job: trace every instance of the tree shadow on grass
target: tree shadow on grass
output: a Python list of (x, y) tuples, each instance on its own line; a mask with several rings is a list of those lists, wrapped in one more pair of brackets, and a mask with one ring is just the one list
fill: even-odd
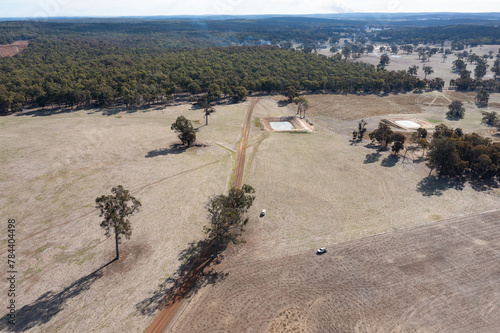
[(111, 116), (116, 115), (123, 112), (128, 114), (137, 112), (142, 109), (142, 107), (136, 106), (128, 106), (130, 107), (124, 106), (116, 106), (118, 107), (101, 108), (95, 111), (94, 113), (100, 113), (103, 115), (107, 116)]
[(477, 191), (481, 192), (486, 191), (488, 191), (494, 188), (499, 188), (499, 184), (497, 180), (495, 179), (474, 177), (469, 179), (469, 182), (472, 188)]
[(77, 109), (69, 108), (51, 108), (47, 109), (38, 109), (30, 111), (27, 111), (15, 114), (16, 117), (23, 116), (27, 116), (40, 117), (56, 115), (71, 113), (79, 110), (82, 108), (75, 108)]
[(207, 126), (208, 125), (204, 124), (202, 125), (201, 125), (195, 128), (194, 129), (195, 132), (198, 133), (200, 129)]
[(390, 154), (390, 155), (383, 159), (381, 163), (381, 166), (386, 167), (394, 167), (397, 163), (399, 160), (399, 156), (393, 155), (395, 154)]
[(421, 163), (426, 161), (426, 158), (422, 156), (419, 156), (415, 157), (412, 159), (413, 163)]
[(417, 192), (419, 192), (424, 196), (442, 196), (443, 192), (449, 189), (463, 190), (465, 182), (464, 179), (439, 178), (435, 176), (430, 176), (421, 180), (417, 185)]
[(90, 289), (93, 283), (102, 277), (102, 270), (107, 266), (114, 262), (116, 258), (109, 262), (95, 271), (88, 275), (79, 279), (58, 293), (51, 291), (45, 293), (31, 304), (24, 306), (16, 311), (16, 316), (15, 325), (9, 324), (9, 313), (2, 317), (0, 323), (0, 331), (5, 332), (24, 332), (36, 327), (47, 323), (60, 312), (63, 310), (67, 301)]
[(279, 107), (283, 107), (287, 106), (292, 103), (293, 102), (291, 102), (287, 99), (283, 99), (285, 100), (279, 100), (277, 104), (278, 104)]
[(376, 144), (372, 142), (371, 142), (367, 144), (363, 147), (370, 149), (377, 149), (379, 151), (383, 151), (383, 149), (381, 149), (380, 145)]
[(196, 294), (202, 287), (215, 284), (224, 279), (229, 273), (218, 272), (213, 269), (208, 269), (213, 259), (211, 253), (211, 243), (207, 240), (201, 240), (197, 242), (192, 242), (188, 244), (187, 248), (181, 251), (178, 256), (180, 264), (177, 270), (173, 275), (168, 277), (162, 282), (157, 287), (151, 294), (151, 295), (140, 302), (136, 304), (137, 311), (146, 316), (153, 316), (158, 311), (168, 305), (188, 296)]
[(368, 154), (365, 156), (365, 161), (364, 159), (363, 164), (369, 164), (373, 163), (378, 162), (381, 156), (382, 155), (378, 152), (374, 153)]
[(185, 146), (179, 143), (175, 143), (177, 144), (173, 144), (168, 148), (162, 148), (153, 150), (148, 152), (145, 156), (147, 158), (153, 158), (153, 157), (169, 155), (174, 154), (180, 154), (190, 149), (197, 148), (207, 147), (207, 145), (201, 144), (194, 144), (190, 146)]
[(350, 139), (349, 141), (351, 146), (356, 146), (362, 142), (364, 140), (360, 139), (362, 140), (358, 139)]

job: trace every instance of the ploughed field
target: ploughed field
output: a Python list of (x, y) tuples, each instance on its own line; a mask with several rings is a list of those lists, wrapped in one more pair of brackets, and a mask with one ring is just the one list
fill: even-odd
[(201, 292), (174, 328), (174, 332), (400, 332), (498, 332), (500, 328), (500, 211), (487, 213), (442, 221), (408, 229), (354, 240), (330, 246), (327, 253), (319, 256), (312, 250), (285, 257), (246, 263), (230, 261), (219, 272), (225, 279)]

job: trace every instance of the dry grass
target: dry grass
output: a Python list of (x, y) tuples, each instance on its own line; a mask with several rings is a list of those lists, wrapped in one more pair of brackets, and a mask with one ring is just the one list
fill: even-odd
[(310, 95), (306, 96), (310, 103), (310, 108), (307, 113), (310, 117), (319, 115), (331, 117), (344, 120), (351, 120), (377, 116), (389, 114), (411, 114), (420, 112), (419, 104), (425, 103), (426, 98), (420, 94), (406, 93), (408, 94), (389, 95), (384, 97), (377, 95), (327, 95)]
[[(39, 332), (69, 332), (98, 331), (107, 332), (142, 331), (153, 317), (141, 314), (140, 309), (153, 310), (155, 303), (148, 305), (148, 298), (168, 287), (168, 283), (161, 288), (157, 287), (174, 273), (180, 264), (176, 257), (192, 242), (200, 239), (206, 219), (205, 205), (210, 195), (224, 193), (228, 188), (234, 161), (230, 149), (236, 149), (247, 105), (222, 106), (211, 116), (209, 126), (201, 126), (197, 134), (200, 145), (181, 152), (170, 145), (179, 142), (169, 126), (179, 114), (190, 119), (203, 121), (203, 112), (182, 106), (147, 112), (123, 113), (108, 116), (80, 111), (47, 116), (8, 116), (0, 119), (4, 147), (0, 155), (2, 187), (0, 202), (2, 216), (17, 219), (18, 288), (20, 292), (17, 299), (18, 319), (17, 330)], [(114, 241), (105, 238), (94, 203), (97, 196), (110, 193), (111, 187), (122, 185), (142, 202), (142, 212), (132, 217), (133, 235), (120, 246), (124, 259), (108, 266), (95, 276), (87, 276), (114, 258)], [(0, 292), (6, 295), (7, 283), (1, 283)], [(5, 255), (6, 241), (3, 237), (0, 250)], [(6, 326), (0, 326), (0, 331), (8, 330)], [(5, 279), (6, 274), (3, 270), (0, 278)]]
[[(377, 233), (400, 229), (434, 220), (436, 214), (442, 219), (496, 208), (497, 198), (486, 193), (476, 191), (467, 184), (441, 191), (440, 195), (427, 195), (428, 189), (421, 188), (429, 170), (423, 163), (412, 163), (410, 158), (403, 165), (401, 157), (394, 157), (388, 152), (381, 152), (365, 147), (368, 142), (352, 146), (346, 136), (332, 131), (328, 123), (311, 117), (316, 127), (317, 132), (300, 134), (288, 133), (266, 133), (256, 128), (250, 133), (248, 157), (244, 182), (251, 184), (257, 189), (258, 193), (253, 209), (256, 217), (261, 209), (267, 209), (266, 219), (256, 221), (248, 227), (247, 236), (251, 245), (238, 248), (245, 260), (265, 258), (290, 254), (312, 248), (321, 243), (330, 244)], [(269, 99), (260, 102), (254, 110), (255, 116), (266, 115), (275, 103)], [(414, 155), (416, 161), (421, 153)]]
[[(142, 331), (151, 321), (156, 303), (169, 286), (168, 280), (179, 266), (178, 255), (188, 244), (201, 238), (206, 218), (204, 207), (209, 195), (224, 193), (228, 188), (248, 103), (222, 107), (209, 118), (209, 126), (200, 126), (197, 134), (199, 146), (180, 152), (173, 144), (179, 142), (169, 127), (179, 114), (203, 124), (203, 113), (181, 105), (163, 109), (104, 115), (99, 112), (79, 111), (42, 116), (24, 115), (0, 118), (4, 148), (0, 153), (0, 175), (3, 185), (0, 201), (2, 215), (18, 220), (17, 242), (20, 297), (18, 301), (19, 330), (37, 332), (71, 332), (92, 331), (105, 332)], [(365, 146), (367, 142), (351, 146), (348, 135), (359, 116), (368, 117), (369, 126), (376, 126), (382, 107), (357, 96), (321, 96), (325, 110), (307, 113), (317, 130), (313, 133), (270, 133), (253, 124), (250, 131), (243, 182), (256, 187), (257, 194), (245, 236), (247, 244), (229, 248), (226, 267), (233, 267), (228, 282), (238, 266), (245, 264), (282, 267), (283, 263), (293, 265), (297, 263), (290, 255), (302, 256), (320, 245), (329, 245), (444, 219), (490, 210), (497, 207), (498, 199), (492, 192), (480, 191), (468, 184), (427, 179), (428, 170), (423, 163), (414, 163), (409, 155), (406, 162)], [(274, 291), (266, 289), (265, 280), (285, 281), (295, 273), (273, 268), (274, 273), (245, 284), (237, 279), (238, 287), (217, 283), (217, 296), (231, 300), (234, 292), (250, 298), (242, 304), (251, 321), (240, 321), (236, 304), (233, 313), (221, 312), (208, 321), (196, 307), (208, 309), (213, 305), (203, 297), (213, 291), (210, 287), (202, 289), (181, 318), (176, 332), (214, 331), (208, 328), (218, 325), (236, 330), (244, 324), (277, 332), (293, 328), (299, 331), (309, 328), (309, 305), (328, 301), (314, 293), (303, 280), (297, 281), (290, 299), (276, 297), (278, 304), (267, 307), (258, 301), (257, 286), (270, 295)], [(111, 264), (95, 275), (88, 275), (114, 258), (114, 242), (104, 237), (98, 214), (93, 208), (95, 198), (119, 184), (130, 190), (143, 204), (143, 211), (132, 218), (134, 229), (132, 238), (121, 245), (123, 260)], [(447, 107), (431, 103), (449, 95), (445, 94), (400, 95), (378, 100), (388, 108), (384, 114), (396, 114), (420, 97), (418, 117), (437, 119)], [(253, 118), (295, 115), (294, 105), (279, 107), (273, 98), (263, 98), (254, 109)], [(364, 106), (364, 113), (355, 116), (345, 112), (338, 118), (327, 109), (328, 99), (339, 99), (338, 103)], [(464, 125), (479, 129), (480, 110), (468, 102)], [(311, 264), (305, 260), (303, 270), (319, 271)], [(206, 329), (182, 330), (191, 319), (193, 327)], [(257, 213), (266, 208), (267, 216), (260, 220)], [(0, 293), (6, 293), (6, 284), (0, 284)], [(5, 253), (6, 243), (4, 239), (0, 252)], [(494, 95), (491, 102), (499, 103), (498, 96)], [(268, 313), (259, 320), (262, 310)]]
[[(479, 191), (468, 184), (428, 178), (429, 169), (418, 159), (420, 153), (414, 156), (415, 164), (409, 155), (403, 165), (401, 157), (396, 158), (365, 146), (367, 142), (351, 146), (347, 136), (336, 131), (341, 120), (326, 121), (324, 116), (313, 117), (316, 133), (269, 133), (253, 127), (249, 140), (249, 148), (244, 182), (256, 187), (257, 197), (250, 213), (250, 220), (245, 236), (247, 244), (228, 249), (229, 257), (221, 271), (230, 275), (218, 285), (203, 290), (194, 298), (173, 332), (240, 331), (247, 329), (276, 332), (292, 327), (301, 332), (306, 324), (309, 331), (325, 331), (325, 325), (341, 325), (347, 317), (344, 327), (326, 331), (344, 331), (358, 327), (359, 331), (386, 331), (385, 321), (376, 322), (376, 318), (396, 318), (391, 309), (376, 313), (370, 305), (345, 294), (336, 295), (333, 284), (340, 280), (339, 285), (354, 284), (352, 293), (356, 292), (356, 276), (371, 274), (383, 275), (380, 281), (389, 280), (383, 271), (363, 270), (366, 266), (361, 265), (352, 271), (348, 261), (336, 262), (337, 244), (346, 251), (350, 249), (360, 255), (352, 261), (371, 260), (370, 252), (383, 257), (387, 247), (381, 253), (377, 244), (366, 248), (357, 246), (366, 236), (403, 230), (413, 226), (432, 223), (439, 220), (497, 209), (498, 197), (492, 193)], [(293, 115), (294, 109), (277, 108), (274, 99), (262, 99), (253, 112), (255, 117)], [(314, 248), (329, 245), (332, 262), (315, 261)], [(420, 253), (401, 241), (399, 247), (390, 248), (391, 253), (405, 252), (409, 257)], [(389, 304), (400, 296), (396, 291), (379, 298), (374, 297), (373, 303)], [(357, 316), (361, 311), (367, 322), (352, 322), (349, 311)], [(337, 317), (338, 307), (345, 300), (345, 311)], [(262, 220), (257, 216), (262, 208), (268, 211)], [(391, 281), (396, 281), (400, 275), (395, 275)], [(358, 312), (352, 310), (351, 306), (357, 306)], [(361, 239), (351, 243), (343, 243), (355, 239)], [(425, 246), (415, 241), (414, 246)], [(374, 270), (378, 259), (373, 259)], [(400, 292), (407, 291), (403, 285)]]

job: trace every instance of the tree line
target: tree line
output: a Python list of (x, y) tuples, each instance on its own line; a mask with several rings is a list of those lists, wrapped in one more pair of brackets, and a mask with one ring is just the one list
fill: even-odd
[(500, 27), (496, 26), (463, 24), (459, 25), (428, 27), (411, 27), (387, 29), (373, 32), (368, 36), (371, 40), (385, 43), (402, 45), (403, 44), (442, 44), (447, 41), (451, 41), (456, 44), (451, 47), (458, 50), (462, 49), (466, 46), (491, 45), (500, 44)]
[(410, 75), (406, 72), (390, 71), (377, 71), (374, 66), (362, 63), (351, 63), (338, 57), (330, 57), (283, 49), (277, 46), (239, 46), (181, 50), (169, 50), (159, 47), (121, 46), (85, 40), (63, 41), (47, 39), (33, 40), (24, 52), (13, 57), (0, 59), (0, 112), (17, 111), (30, 106), (46, 107), (55, 106), (83, 106), (94, 105), (105, 107), (118, 103), (129, 106), (156, 103), (168, 103), (179, 93), (198, 94), (205, 93), (215, 98), (230, 97), (241, 99), (245, 92), (281, 93), (288, 85), (300, 91), (343, 93), (365, 92), (369, 93), (409, 91), (427, 85), (424, 81)]

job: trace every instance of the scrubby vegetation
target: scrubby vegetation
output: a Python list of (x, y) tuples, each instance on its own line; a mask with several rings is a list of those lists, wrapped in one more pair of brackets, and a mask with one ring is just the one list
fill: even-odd
[(463, 50), (465, 45), (473, 46), (491, 44), (500, 44), (500, 28), (497, 26), (493, 26), (462, 24), (464, 25), (454, 25), (439, 27), (409, 27), (384, 30), (373, 33), (371, 37), (373, 41), (382, 41), (387, 43), (402, 44), (440, 44), (446, 41), (453, 41), (452, 49)]
[(500, 143), (493, 143), (490, 138), (485, 138), (475, 133), (469, 134), (464, 134), (460, 128), (455, 129), (449, 128), (445, 124), (441, 124), (435, 127), (428, 155), (429, 165), (437, 171), (439, 176), (443, 175), (465, 177), (498, 177), (500, 174)]

